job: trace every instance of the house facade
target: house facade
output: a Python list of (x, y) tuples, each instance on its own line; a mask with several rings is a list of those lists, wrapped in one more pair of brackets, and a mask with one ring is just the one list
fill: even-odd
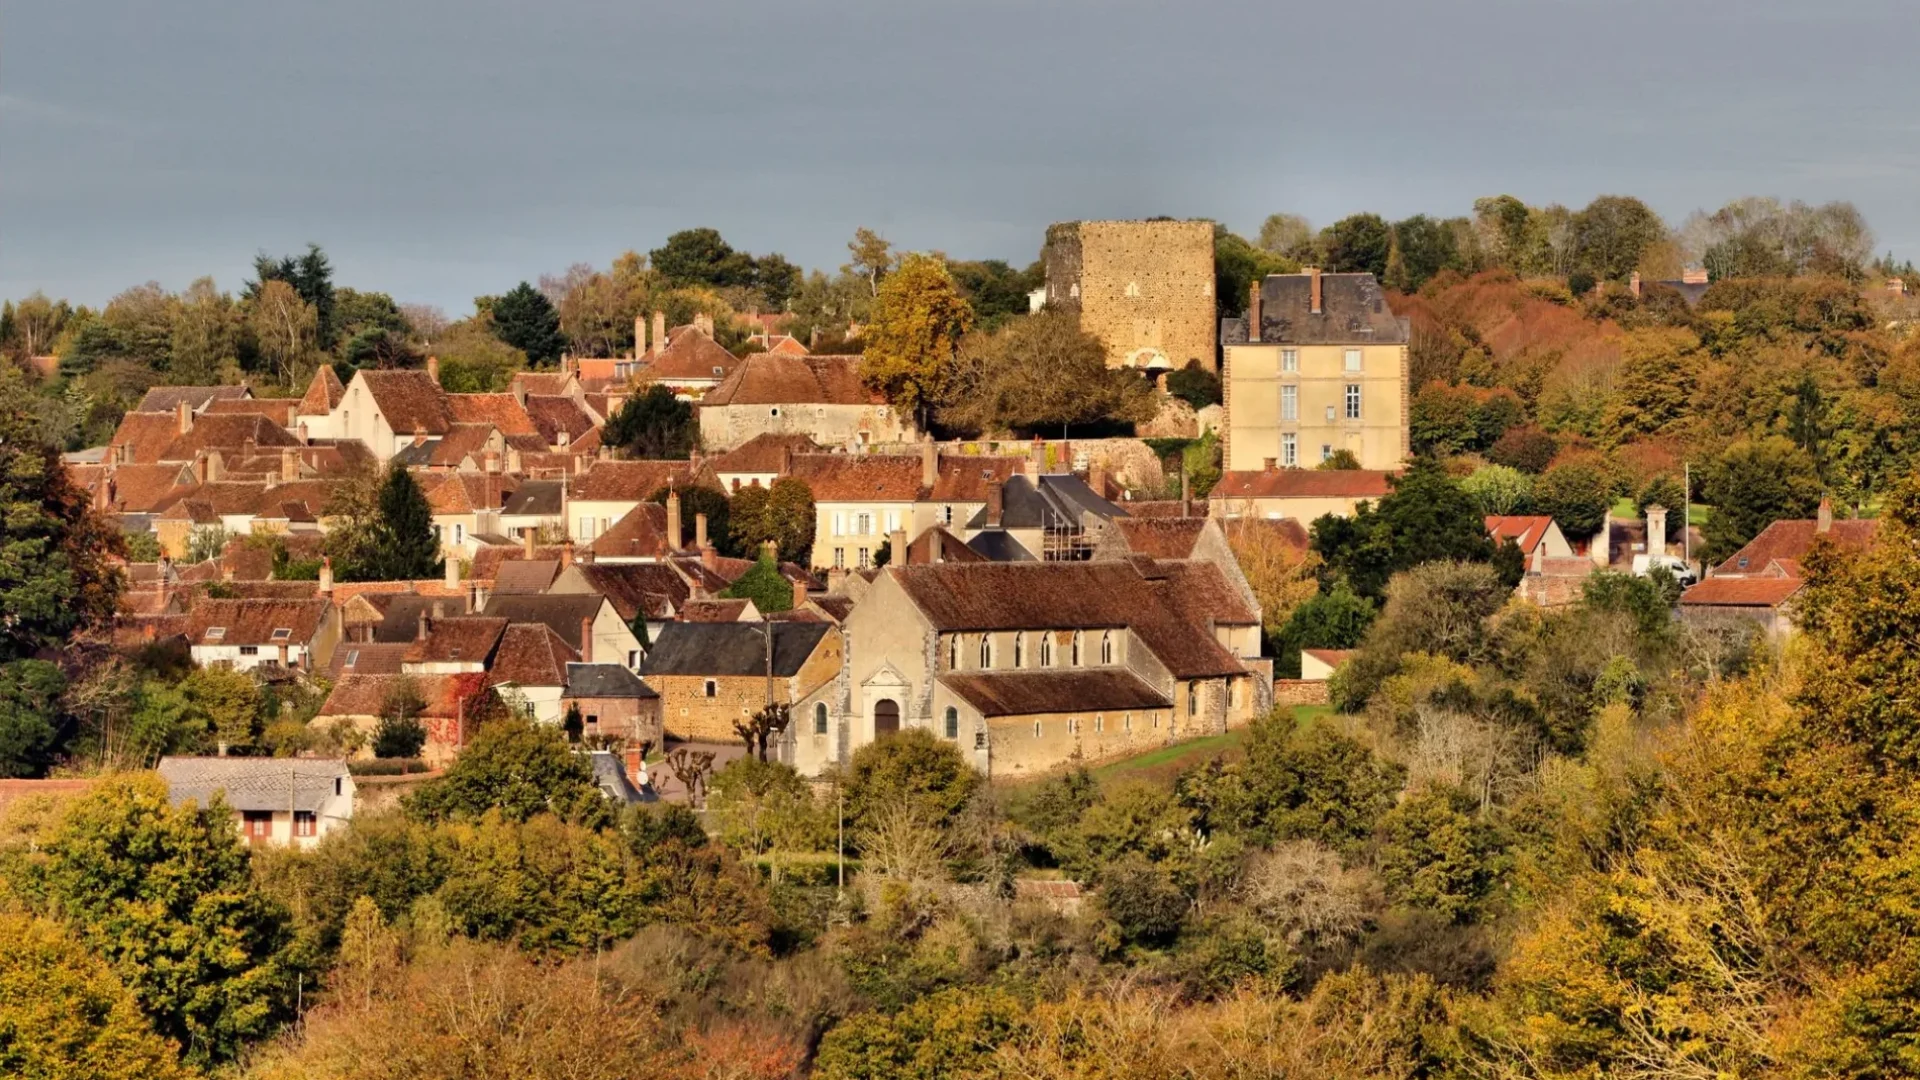
[(161, 758), (156, 770), (168, 786), (169, 798), (176, 805), (191, 801), (204, 808), (218, 796), (231, 811), (237, 831), (249, 846), (278, 845), (307, 849), (318, 845), (326, 835), (351, 823), (356, 788), (345, 759), (294, 758), (170, 757)]
[(1351, 452), (1365, 469), (1396, 470), (1409, 454), (1409, 322), (1387, 309), (1382, 289), (1370, 273), (1330, 274), (1312, 268), (1300, 274), (1271, 275), (1253, 286), (1247, 317), (1222, 321), (1225, 471), (1313, 467), (1342, 450)]
[(729, 743), (740, 739), (733, 724), (749, 718), (771, 701), (793, 707), (792, 730), (806, 720), (840, 674), (844, 653), (840, 632), (824, 622), (674, 623), (663, 628), (641, 671), (641, 678), (658, 694), (664, 737), (682, 741)]
[(794, 356), (776, 353), (757, 353), (744, 358), (725, 381), (701, 397), (698, 411), (703, 446), (710, 451), (727, 451), (763, 435), (801, 435), (827, 446), (853, 447), (879, 442), (898, 442), (912, 437), (912, 424), (860, 379), (861, 356)]

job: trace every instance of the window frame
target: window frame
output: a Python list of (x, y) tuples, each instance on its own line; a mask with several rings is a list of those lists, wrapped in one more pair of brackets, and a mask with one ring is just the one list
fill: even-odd
[(1297, 348), (1281, 348), (1281, 372), (1286, 373), (1297, 373), (1299, 369), (1299, 354)]
[(1281, 387), (1281, 421), (1286, 422), (1297, 422), (1299, 413), (1298, 400), (1298, 393), (1299, 387), (1295, 384), (1286, 384)]
[(1362, 373), (1364, 360), (1363, 355), (1363, 350), (1359, 348), (1346, 348), (1343, 352), (1343, 373)]
[(1281, 436), (1281, 463), (1283, 467), (1293, 468), (1298, 466), (1298, 457), (1297, 434), (1290, 432), (1284, 432)]
[(1363, 417), (1362, 412), (1363, 397), (1361, 384), (1348, 382), (1345, 386), (1345, 419), (1349, 421), (1360, 421)]

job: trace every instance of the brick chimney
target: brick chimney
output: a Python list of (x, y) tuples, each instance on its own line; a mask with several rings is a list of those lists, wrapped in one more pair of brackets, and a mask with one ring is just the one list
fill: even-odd
[(523, 531), (523, 554), (525, 559), (530, 560), (535, 559), (537, 528), (529, 527)]
[(426, 361), (426, 372), (430, 380), (437, 386), (440, 384), (440, 367), (437, 355), (430, 355)]
[(593, 618), (589, 616), (583, 616), (581, 620), (581, 642), (579, 651), (582, 664), (588, 664), (593, 663)]
[(717, 572), (718, 553), (716, 548), (710, 544), (699, 548), (699, 554), (703, 568), (711, 572)]
[(890, 565), (897, 566), (907, 566), (908, 552), (908, 544), (905, 529), (894, 529), (890, 536)]
[(281, 461), (281, 481), (286, 482), (292, 482), (299, 479), (300, 469), (300, 460), (297, 450), (289, 447), (282, 450)]
[(938, 451), (932, 435), (923, 435), (921, 458), (922, 456), (921, 486), (930, 490), (936, 485), (938, 474)]
[(193, 423), (193, 414), (187, 402), (181, 401), (176, 405), (177, 427), (177, 434), (184, 435), (191, 433)]
[(695, 539), (694, 543), (696, 549), (704, 549), (708, 547), (708, 516), (704, 513), (696, 513), (695, 518)]
[(1247, 311), (1248, 339), (1250, 343), (1259, 343), (1261, 338), (1262, 301), (1261, 290), (1262, 282), (1256, 278), (1249, 286), (1249, 303)]
[(1087, 483), (1097, 497), (1107, 498), (1107, 478), (1104, 460), (1094, 463), (1090, 464), (1088, 472)]
[(791, 583), (793, 590), (792, 605), (796, 610), (808, 602), (808, 589), (804, 580), (796, 580)]
[(693, 319), (693, 326), (709, 338), (713, 338), (715, 333), (713, 317), (709, 314), (702, 312), (695, 315)]
[(560, 565), (563, 569), (571, 565), (573, 561), (574, 547), (573, 540), (569, 537), (561, 544)]
[(668, 336), (666, 331), (665, 316), (664, 311), (654, 311), (653, 318), (652, 351), (656, 357), (668, 347)]
[(1816, 533), (1825, 534), (1830, 532), (1833, 524), (1833, 508), (1830, 498), (1823, 496), (1818, 506), (1816, 516)]
[(424, 642), (428, 637), (429, 618), (427, 610), (423, 606), (420, 610), (417, 618), (416, 641)]
[(1309, 284), (1309, 313), (1314, 314), (1323, 314), (1323, 303), (1322, 270), (1317, 267), (1307, 267), (1302, 272), (1307, 276)]
[(1662, 506), (1656, 504), (1646, 507), (1646, 545), (1647, 553), (1650, 557), (1657, 558), (1666, 554), (1667, 517), (1668, 511)]
[(460, 582), (460, 564), (458, 559), (446, 556), (443, 560), (443, 585), (447, 590), (458, 593)]
[(1028, 477), (1036, 481), (1045, 472), (1046, 454), (1046, 446), (1043, 440), (1036, 436), (1032, 442), (1026, 468)]
[(987, 489), (986, 512), (986, 526), (991, 527), (1000, 527), (1003, 518), (1004, 496), (1003, 482), (997, 479), (990, 482)]
[(644, 316), (636, 314), (633, 324), (634, 336), (633, 357), (636, 361), (646, 355), (646, 325)]
[(827, 590), (828, 596), (837, 596), (844, 595), (847, 581), (847, 571), (842, 567), (832, 567), (826, 573)]
[(322, 597), (330, 598), (333, 591), (333, 573), (331, 567), (330, 557), (323, 556), (322, 566), (318, 573), (317, 593)]
[(670, 490), (666, 503), (667, 523), (667, 542), (670, 551), (678, 551), (682, 548), (683, 540), (680, 499), (677, 490)]
[(626, 773), (630, 781), (637, 787), (644, 787), (648, 781), (641, 747), (634, 745), (628, 745), (622, 751)]
[(1270, 472), (1275, 471), (1277, 467), (1278, 459), (1273, 457), (1268, 457), (1263, 459), (1263, 465), (1264, 471)]

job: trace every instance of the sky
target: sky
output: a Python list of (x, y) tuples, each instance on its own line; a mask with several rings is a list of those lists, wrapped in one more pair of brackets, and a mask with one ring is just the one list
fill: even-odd
[(1270, 212), (1300, 213), (1321, 226), (1349, 213), (1465, 215), (1476, 197), (1502, 193), (1578, 207), (1600, 193), (1638, 194), (1671, 222), (1748, 194), (1857, 204), (1885, 250), (1920, 259), (1920, 111), (1910, 106), (1914, 0), (1310, 0), (692, 0), (0, 0), (0, 296), (42, 291), (92, 305), (150, 279), (177, 290), (203, 274), (237, 291), (257, 252), (288, 253), (319, 242), (336, 265), (335, 282), (467, 314), (474, 296), (653, 246), (681, 227), (714, 226), (737, 248), (834, 270), (856, 226), (874, 227), (901, 248), (1030, 263), (1051, 221), (1164, 215), (1215, 218), (1251, 236)]

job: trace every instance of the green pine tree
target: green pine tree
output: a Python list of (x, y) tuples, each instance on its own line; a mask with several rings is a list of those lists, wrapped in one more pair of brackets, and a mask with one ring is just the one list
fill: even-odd
[(431, 510), (421, 489), (406, 469), (396, 464), (390, 468), (379, 495), (379, 518), (375, 560), (379, 568), (376, 580), (417, 580), (437, 576), (442, 568), (438, 541), (433, 529)]
[(523, 351), (533, 364), (551, 363), (559, 358), (566, 345), (566, 339), (561, 330), (558, 314), (553, 304), (541, 293), (524, 281), (513, 289), (494, 299), (491, 308), (493, 332), (501, 341)]

